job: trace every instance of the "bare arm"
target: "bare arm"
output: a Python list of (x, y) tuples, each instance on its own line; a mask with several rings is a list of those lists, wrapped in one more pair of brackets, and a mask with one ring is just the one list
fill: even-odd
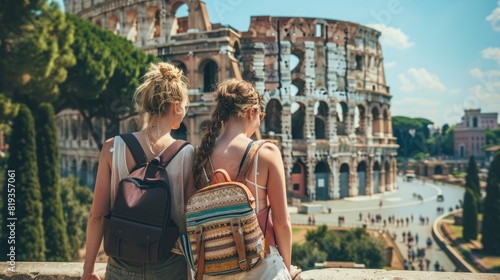
[(105, 143), (100, 153), (98, 170), (97, 175), (92, 206), (88, 218), (86, 236), (86, 247), (85, 262), (83, 268), (83, 274), (81, 279), (100, 279), (94, 272), (94, 266), (97, 255), (103, 236), (103, 217), (109, 213), (110, 195), (112, 153), (108, 150), (113, 146), (113, 139), (109, 139)]
[(272, 211), (274, 230), (278, 249), (288, 270), (290, 271), (291, 259), (291, 221), (288, 209), (286, 193), (286, 187), (284, 169), (281, 154), (277, 147), (272, 144), (264, 144), (259, 153), (262, 161), (266, 163), (268, 170), (268, 176), (266, 185), (269, 201)]

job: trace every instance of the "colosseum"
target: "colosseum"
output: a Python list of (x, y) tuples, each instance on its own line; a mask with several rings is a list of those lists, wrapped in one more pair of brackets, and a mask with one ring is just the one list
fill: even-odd
[[(248, 31), (240, 31), (231, 27), (211, 22), (204, 1), (193, 0), (65, 0), (66, 11), (77, 15), (130, 40), (138, 48), (175, 64), (182, 69), (190, 81), (190, 111), (175, 136), (199, 145), (201, 131), (206, 123), (212, 104), (211, 94), (216, 83), (228, 78), (241, 78), (253, 83), (263, 98), (267, 115), (255, 137), (272, 140), (281, 148), (285, 170), (289, 197), (305, 200), (326, 200), (388, 192), (396, 188), (396, 156), (398, 147), (392, 132), (390, 102), (392, 97), (385, 81), (382, 50), (379, 40), (381, 32), (352, 22), (315, 18), (259, 16), (252, 17)], [(98, 148), (82, 129), (81, 118), (76, 111), (64, 110), (58, 114), (58, 119), (63, 177), (71, 173), (78, 176), (82, 184), (93, 186), (97, 169)], [(188, 16), (176, 17), (177, 10), (187, 4)], [(127, 131), (130, 125), (125, 121), (121, 126), (121, 132)], [(103, 120), (96, 120), (101, 125), (103, 136), (105, 128)]]

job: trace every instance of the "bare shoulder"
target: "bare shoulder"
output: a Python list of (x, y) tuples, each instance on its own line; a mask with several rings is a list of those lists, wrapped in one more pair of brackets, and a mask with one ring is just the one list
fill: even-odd
[(281, 153), (279, 149), (275, 144), (268, 142), (263, 144), (259, 151), (259, 157), (270, 160), (274, 159), (278, 159), (281, 160)]
[(111, 159), (112, 151), (112, 149), (114, 145), (114, 138), (108, 138), (104, 143), (100, 154), (100, 158), (103, 159)]

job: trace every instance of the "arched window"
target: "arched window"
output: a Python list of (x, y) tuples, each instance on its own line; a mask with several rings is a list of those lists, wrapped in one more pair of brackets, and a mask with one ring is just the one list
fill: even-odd
[(215, 90), (215, 86), (217, 85), (218, 81), (218, 68), (217, 64), (213, 61), (212, 60), (208, 60), (202, 64), (201, 67), (201, 71), (203, 75), (203, 90), (205, 93), (212, 92)]

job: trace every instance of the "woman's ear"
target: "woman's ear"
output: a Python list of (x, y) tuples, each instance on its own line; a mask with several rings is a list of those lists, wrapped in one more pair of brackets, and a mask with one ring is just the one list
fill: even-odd
[(172, 103), (172, 110), (174, 114), (178, 114), (182, 113), (181, 103), (178, 101), (174, 101), (176, 102)]

